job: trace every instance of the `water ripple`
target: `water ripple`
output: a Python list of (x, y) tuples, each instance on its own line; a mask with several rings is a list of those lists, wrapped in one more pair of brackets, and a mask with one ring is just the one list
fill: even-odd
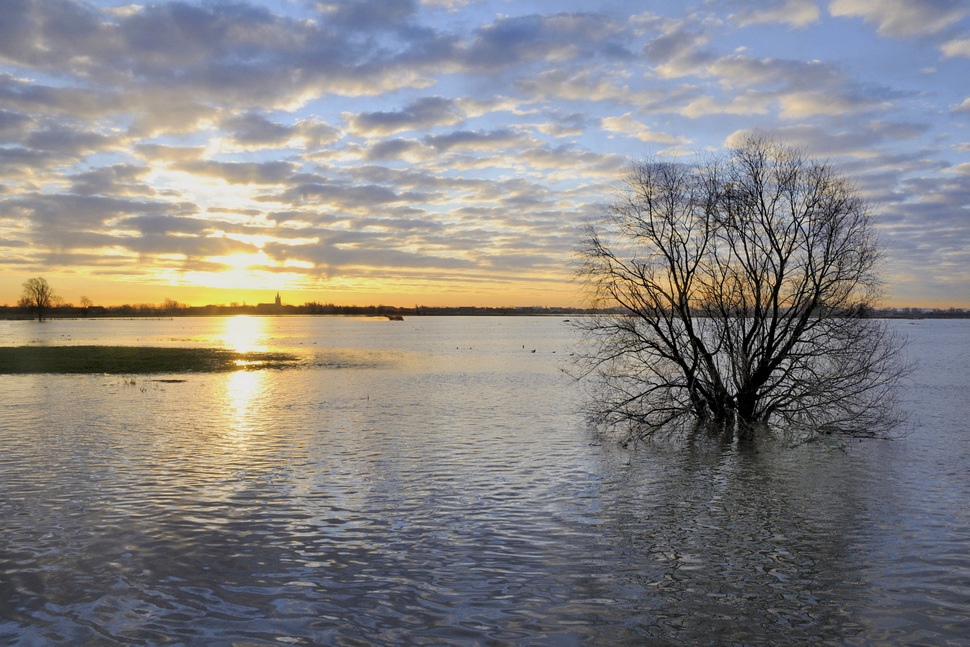
[[(758, 453), (716, 449), (623, 448), (595, 443), (574, 412), (576, 392), (551, 359), (521, 352), (562, 333), (547, 321), (540, 338), (504, 319), (507, 331), (490, 330), (478, 351), (457, 340), (468, 333), (437, 322), (379, 329), (408, 338), (404, 353), (375, 346), (364, 353), (340, 351), (341, 357), (365, 357), (352, 366), (321, 363), (300, 370), (176, 376), (185, 382), (142, 382), (102, 376), (0, 376), (0, 644), (348, 645), (533, 644), (852, 644), (957, 643), (970, 633), (970, 487), (964, 477), (968, 443), (961, 402), (940, 402), (932, 423), (895, 442), (832, 447), (763, 448)], [(338, 322), (343, 337), (331, 347), (353, 349), (350, 323)], [(297, 344), (292, 329), (279, 336)]]

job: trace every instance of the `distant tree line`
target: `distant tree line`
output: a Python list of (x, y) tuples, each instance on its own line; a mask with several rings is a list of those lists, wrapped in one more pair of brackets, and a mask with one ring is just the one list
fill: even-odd
[[(277, 308), (241, 304), (193, 306), (165, 302), (161, 304), (124, 304), (115, 306), (59, 304), (44, 307), (43, 318), (113, 318), (256, 315), (327, 315), (350, 316), (449, 316), (580, 315), (608, 312), (612, 309), (530, 306), (522, 307), (436, 306), (399, 307), (382, 305), (339, 305), (310, 302), (300, 305), (284, 305)], [(925, 308), (901, 307), (872, 309), (866, 315), (873, 318), (926, 319), (970, 319), (970, 308), (929, 309)], [(29, 319), (38, 317), (36, 309), (30, 306), (19, 305), (15, 306), (3, 305), (0, 309), (0, 319)]]
[[(623, 313), (617, 308), (590, 308), (527, 306), (523, 307), (433, 306), (396, 307), (383, 305), (345, 306), (328, 303), (308, 302), (301, 305), (279, 305), (268, 303), (253, 305), (241, 304), (193, 306), (168, 298), (160, 304), (126, 304), (114, 306), (96, 305), (88, 296), (81, 296), (78, 307), (55, 295), (53, 289), (42, 276), (24, 281), (22, 295), (16, 306), (0, 305), (0, 319), (108, 317), (149, 317), (263, 315), (421, 316), (428, 315), (450, 316), (467, 315), (499, 316), (520, 315), (580, 315), (584, 314)], [(865, 315), (876, 318), (970, 318), (970, 309), (962, 308), (934, 309), (903, 307), (870, 310)]]
[[(114, 306), (102, 306), (89, 303), (78, 306), (68, 303), (44, 306), (43, 318), (112, 318), (206, 316), (260, 315), (327, 315), (350, 316), (461, 316), (558, 315), (581, 314), (591, 312), (585, 309), (561, 307), (530, 306), (526, 307), (428, 306), (401, 307), (381, 305), (337, 305), (330, 303), (309, 302), (302, 305), (287, 305), (263, 304), (253, 305), (241, 304), (192, 306), (168, 299), (161, 304), (126, 304)], [(0, 319), (22, 319), (37, 318), (37, 308), (22, 303), (15, 306), (0, 306)]]

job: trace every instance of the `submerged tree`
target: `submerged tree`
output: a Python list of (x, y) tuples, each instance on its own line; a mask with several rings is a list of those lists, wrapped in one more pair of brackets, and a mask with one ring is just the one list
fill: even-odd
[(37, 277), (29, 279), (23, 283), (23, 292), (19, 304), (20, 307), (35, 311), (39, 320), (43, 320), (44, 313), (52, 307), (57, 299), (51, 287), (43, 277)]
[(628, 422), (639, 437), (688, 425), (726, 431), (743, 440), (771, 421), (804, 428), (866, 433), (889, 415), (892, 388), (905, 371), (897, 360), (900, 343), (883, 321), (866, 317), (881, 288), (876, 269), (880, 259), (870, 210), (848, 181), (826, 164), (807, 158), (794, 149), (760, 136), (750, 136), (727, 156), (704, 164), (642, 163), (634, 165), (621, 196), (609, 206), (602, 226), (589, 225), (581, 253), (581, 276), (595, 307), (612, 309), (610, 315), (594, 317), (586, 323), (587, 352), (582, 359), (586, 373), (600, 378), (592, 412), (603, 423)]

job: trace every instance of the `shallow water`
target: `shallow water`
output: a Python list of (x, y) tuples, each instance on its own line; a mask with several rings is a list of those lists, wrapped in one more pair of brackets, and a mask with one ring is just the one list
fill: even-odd
[(958, 643), (970, 634), (970, 405), (970, 321), (893, 322), (909, 333), (921, 366), (900, 396), (913, 418), (900, 440), (763, 448), (758, 452), (647, 447), (625, 449), (596, 439), (576, 411), (580, 391), (559, 369), (570, 353), (573, 330), (559, 318), (410, 318), (404, 322), (356, 318), (254, 318), (0, 323), (0, 344), (116, 344), (221, 346), (241, 350), (288, 350), (305, 359), (301, 369), (155, 376), (41, 375), (0, 376), (0, 644), (547, 644), (551, 645), (791, 643), (865, 644)]

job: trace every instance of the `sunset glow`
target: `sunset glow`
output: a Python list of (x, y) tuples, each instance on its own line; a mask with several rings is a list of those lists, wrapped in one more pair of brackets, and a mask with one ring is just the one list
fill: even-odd
[(223, 341), (226, 347), (238, 353), (265, 352), (269, 350), (265, 342), (264, 336), (266, 331), (266, 324), (263, 318), (242, 315), (225, 318)]
[(886, 251), (887, 304), (970, 307), (970, 5), (948, 0), (921, 0), (918, 11), (900, 0), (765, 0), (761, 2), (627, 3), (375, 0), (131, 3), (114, 0), (27, 0), (4, 6), (0, 38), (0, 304), (16, 304), (24, 279), (43, 275), (68, 304), (86, 297), (98, 304), (181, 302), (195, 305), (267, 302), (279, 291), (287, 303), (508, 306), (581, 304), (580, 286), (572, 281), (574, 256), (584, 223), (601, 212), (631, 159), (678, 159), (725, 149), (744, 131), (759, 129), (839, 166), (872, 204)]

